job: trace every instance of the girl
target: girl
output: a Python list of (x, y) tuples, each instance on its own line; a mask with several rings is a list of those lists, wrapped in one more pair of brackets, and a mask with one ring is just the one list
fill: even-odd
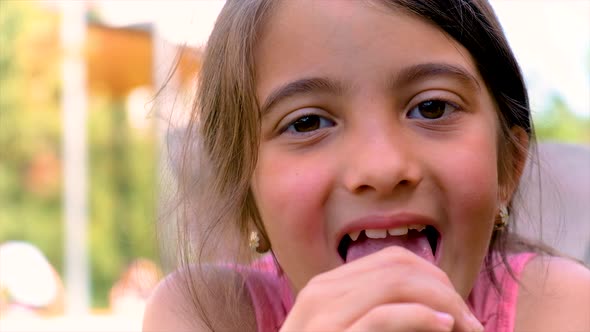
[[(263, 331), (590, 331), (590, 271), (574, 262), (548, 255), (540, 247), (530, 246), (509, 233), (509, 212), (518, 207), (511, 205), (533, 135), (526, 91), (521, 74), (489, 4), (482, 0), (297, 1), (241, 0), (227, 2), (210, 37), (200, 77), (199, 92), (187, 138), (186, 154), (199, 148), (199, 177), (180, 181), (185, 204), (180, 231), (185, 266), (162, 282), (147, 308), (144, 325), (146, 331), (224, 330)], [(233, 253), (236, 262), (244, 262), (244, 250), (247, 245), (259, 252), (269, 252), (252, 264), (210, 264), (220, 249)], [(187, 157), (183, 169), (184, 178), (195, 168)]]

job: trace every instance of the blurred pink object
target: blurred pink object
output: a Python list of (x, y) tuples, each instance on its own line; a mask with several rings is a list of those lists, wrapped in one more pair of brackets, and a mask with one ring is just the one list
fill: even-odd
[(158, 283), (162, 274), (158, 266), (150, 260), (141, 258), (133, 261), (123, 273), (118, 281), (112, 287), (109, 295), (110, 305), (113, 312), (122, 313), (139, 312), (143, 313), (146, 302), (154, 288)]

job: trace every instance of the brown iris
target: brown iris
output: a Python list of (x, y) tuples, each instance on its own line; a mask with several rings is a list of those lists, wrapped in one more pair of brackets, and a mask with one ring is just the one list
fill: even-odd
[(447, 105), (446, 101), (435, 100), (432, 100), (423, 102), (418, 105), (418, 109), (420, 113), (424, 118), (431, 119), (437, 119), (443, 116), (445, 112)]
[(293, 128), (298, 132), (308, 132), (316, 130), (320, 128), (320, 124), (321, 120), (319, 116), (315, 115), (308, 115), (300, 118), (296, 121), (293, 124)]

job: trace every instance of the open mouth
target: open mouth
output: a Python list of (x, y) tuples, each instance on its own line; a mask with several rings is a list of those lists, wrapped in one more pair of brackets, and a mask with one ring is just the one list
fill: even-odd
[(440, 244), (440, 234), (434, 227), (427, 225), (410, 225), (387, 230), (386, 229), (376, 230), (371, 229), (348, 233), (341, 240), (338, 247), (338, 253), (344, 262), (349, 262), (377, 251), (386, 247), (396, 245), (401, 246), (434, 263), (434, 257), (436, 257), (437, 250)]

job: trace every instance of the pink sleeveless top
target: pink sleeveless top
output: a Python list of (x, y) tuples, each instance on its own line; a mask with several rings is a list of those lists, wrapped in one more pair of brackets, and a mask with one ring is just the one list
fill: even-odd
[[(258, 332), (274, 332), (279, 330), (294, 302), (293, 294), (286, 279), (278, 270), (272, 256), (268, 255), (253, 265), (246, 280), (246, 286), (249, 292), (255, 310)], [(514, 326), (519, 285), (510, 275), (502, 263), (498, 263), (495, 268), (495, 272), (501, 293), (497, 291), (485, 272), (481, 272), (467, 301), (472, 311), (482, 324), (487, 332), (513, 332)], [(514, 276), (518, 279), (525, 266), (536, 254), (532, 253), (520, 253), (508, 257), (508, 261), (513, 271)]]

